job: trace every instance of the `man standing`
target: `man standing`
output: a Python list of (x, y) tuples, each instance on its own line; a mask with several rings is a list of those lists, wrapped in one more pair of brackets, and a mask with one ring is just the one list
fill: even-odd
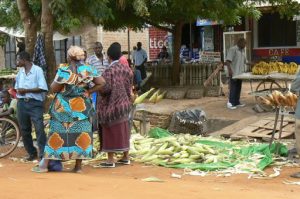
[(27, 159), (29, 161), (36, 159), (38, 154), (36, 148), (34, 147), (31, 132), (32, 134), (32, 123), (34, 124), (39, 152), (39, 157), (42, 158), (46, 141), (46, 136), (44, 131), (43, 116), (43, 102), (45, 98), (45, 94), (44, 92), (48, 91), (47, 83), (46, 82), (43, 71), (39, 66), (34, 65), (31, 61), (29, 53), (24, 51), (18, 54), (17, 61), (17, 66), (22, 67), (17, 74), (15, 88), (17, 91), (17, 99), (18, 97), (17, 110), (18, 110), (17, 115), (18, 120), (23, 139), (24, 146), (29, 156)]
[(105, 57), (102, 52), (103, 48), (102, 44), (99, 42), (95, 42), (94, 47), (94, 55), (93, 55), (89, 57), (87, 63), (95, 67), (97, 70), (99, 75), (101, 75), (108, 66), (109, 65), (108, 61)]
[(237, 79), (233, 79), (233, 77), (241, 74), (245, 72), (246, 57), (245, 52), (246, 41), (244, 38), (240, 38), (235, 46), (231, 47), (228, 51), (225, 64), (227, 66), (230, 83), (229, 81), (229, 100), (226, 106), (230, 109), (235, 109), (238, 107), (244, 107), (245, 105), (240, 102), (240, 97), (242, 85), (242, 80)]
[(144, 65), (147, 60), (147, 54), (145, 50), (143, 49), (142, 48), (142, 44), (143, 43), (139, 42), (137, 44), (137, 49), (134, 55), (134, 60), (135, 68), (141, 72), (142, 81), (143, 80), (147, 77), (146, 72), (145, 66)]

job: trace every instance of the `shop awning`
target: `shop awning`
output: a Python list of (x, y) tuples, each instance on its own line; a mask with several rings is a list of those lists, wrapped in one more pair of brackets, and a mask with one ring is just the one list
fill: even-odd
[[(4, 27), (0, 27), (0, 31), (12, 36), (17, 37), (25, 37), (25, 32), (17, 30), (12, 30), (14, 29)], [(58, 32), (55, 32), (53, 36), (53, 40), (63, 40), (68, 38), (70, 36), (67, 36), (63, 35)]]

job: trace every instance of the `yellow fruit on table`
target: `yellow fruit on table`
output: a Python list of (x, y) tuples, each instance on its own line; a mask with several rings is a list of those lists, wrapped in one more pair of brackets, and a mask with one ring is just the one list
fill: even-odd
[(286, 73), (292, 75), (296, 74), (298, 71), (298, 67), (297, 63), (293, 62), (288, 63), (278, 62), (269, 62), (269, 63), (262, 61), (261, 61), (257, 63), (252, 67), (252, 74), (257, 75), (266, 75), (272, 72)]

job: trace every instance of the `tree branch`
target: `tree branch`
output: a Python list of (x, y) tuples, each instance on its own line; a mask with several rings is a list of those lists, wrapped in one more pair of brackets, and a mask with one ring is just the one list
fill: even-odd
[(169, 28), (165, 26), (159, 24), (144, 18), (141, 19), (143, 20), (147, 23), (158, 28), (169, 32), (174, 33), (174, 29), (173, 28)]

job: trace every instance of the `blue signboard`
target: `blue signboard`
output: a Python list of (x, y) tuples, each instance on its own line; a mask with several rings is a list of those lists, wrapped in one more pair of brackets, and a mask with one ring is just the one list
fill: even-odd
[(216, 25), (221, 24), (224, 22), (222, 21), (215, 21), (207, 19), (202, 19), (198, 18), (196, 22), (196, 26), (205, 26)]

